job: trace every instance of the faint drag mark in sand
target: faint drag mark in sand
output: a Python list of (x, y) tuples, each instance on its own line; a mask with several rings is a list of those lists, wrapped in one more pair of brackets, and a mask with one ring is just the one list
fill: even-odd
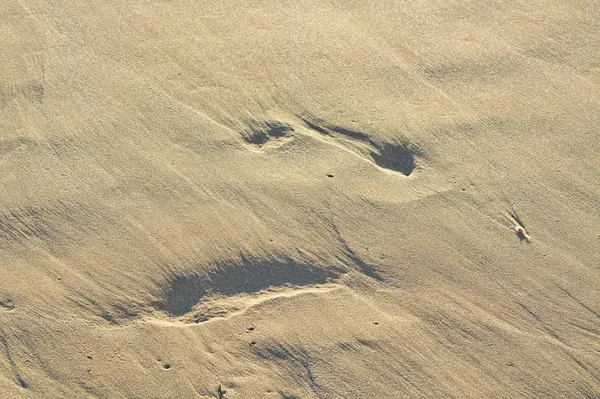
[(570, 298), (586, 310), (595, 316), (599, 319), (600, 319), (600, 313), (594, 310), (579, 299), (574, 296), (571, 292), (561, 286), (557, 284), (557, 287)]
[(0, 344), (6, 358), (9, 364), (18, 386), (25, 389), (29, 387), (29, 385), (22, 374), (18, 366), (15, 361), (13, 356), (12, 351), (8, 342), (0, 330)]
[[(323, 398), (330, 397), (325, 386), (321, 384), (321, 382), (314, 370), (314, 360), (308, 351), (302, 348), (288, 347), (280, 344), (276, 346), (272, 346), (258, 352), (258, 356), (264, 361), (273, 362), (283, 362), (295, 365), (295, 369), (302, 375), (302, 379), (307, 382), (311, 391), (315, 394), (317, 398)], [(280, 395), (285, 398), (295, 398), (295, 396), (290, 396), (280, 391)]]
[(311, 119), (301, 118), (303, 122), (310, 131), (318, 133), (317, 138), (330, 144), (337, 145), (368, 161), (373, 163), (379, 167), (387, 170), (400, 173), (405, 176), (410, 176), (418, 166), (419, 159), (426, 159), (425, 151), (417, 145), (405, 139), (397, 142), (385, 142), (372, 139), (367, 134), (327, 123), (315, 118)]
[(6, 85), (0, 84), (0, 110), (1, 110), (8, 106), (12, 101), (23, 102), (27, 102), (37, 104), (41, 104), (44, 102), (46, 95), (45, 88), (42, 81), (32, 81), (14, 85)]
[(56, 229), (52, 224), (53, 218), (58, 214), (49, 209), (35, 206), (26, 206), (19, 209), (11, 209), (4, 213), (0, 214), (0, 246), (7, 245), (21, 244), (27, 241), (36, 239), (45, 242), (50, 242), (55, 239)]
[(351, 247), (347, 241), (342, 235), (337, 225), (334, 221), (330, 221), (331, 227), (341, 245), (343, 249), (343, 253), (344, 257), (339, 260), (344, 262), (349, 260), (351, 264), (355, 265), (359, 269), (362, 274), (375, 280), (379, 282), (383, 281), (383, 277), (379, 274), (374, 266), (364, 261)]
[(510, 76), (513, 72), (518, 70), (520, 66), (517, 61), (503, 58), (484, 57), (476, 60), (466, 59), (450, 61), (446, 60), (435, 60), (426, 65), (422, 65), (422, 75), (429, 80), (434, 80), (437, 84), (452, 83), (458, 83), (463, 84), (467, 82), (489, 83), (499, 78), (505, 78)]
[(27, 149), (31, 148), (37, 145), (36, 141), (26, 137), (20, 137), (12, 139), (6, 139), (0, 140), (0, 158), (1, 158), (9, 154), (22, 148)]
[(80, 203), (69, 203), (57, 201), (52, 203), (39, 205), (31, 204), (17, 208), (7, 209), (0, 213), (0, 248), (26, 244), (36, 241), (41, 242), (51, 248), (55, 249), (60, 246), (65, 246), (74, 239), (70, 229), (74, 227), (81, 231), (94, 231), (89, 226), (94, 226), (98, 224), (97, 217), (91, 209)]
[(31, 154), (39, 155), (40, 157), (50, 155), (59, 159), (70, 159), (80, 157), (85, 151), (77, 142), (69, 138), (53, 138), (42, 140), (35, 140), (29, 137), (22, 136), (20, 137), (10, 138), (4, 139), (0, 138), (0, 159), (1, 159), (16, 151), (20, 150), (29, 152)]

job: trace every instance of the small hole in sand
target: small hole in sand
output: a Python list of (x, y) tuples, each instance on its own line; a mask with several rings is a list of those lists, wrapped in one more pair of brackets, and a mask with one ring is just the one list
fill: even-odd
[(376, 325), (380, 324), (377, 322), (372, 323), (375, 325)]
[(327, 177), (332, 178), (334, 177), (334, 174), (329, 173), (328, 175), (327, 173)]
[(255, 330), (255, 327), (251, 327), (247, 328), (247, 331), (250, 332)]
[(257, 342), (255, 341), (251, 341), (249, 344), (249, 346), (255, 346)]
[(163, 363), (163, 368), (167, 370), (171, 368), (172, 367), (171, 364), (167, 363), (165, 363), (164, 365)]

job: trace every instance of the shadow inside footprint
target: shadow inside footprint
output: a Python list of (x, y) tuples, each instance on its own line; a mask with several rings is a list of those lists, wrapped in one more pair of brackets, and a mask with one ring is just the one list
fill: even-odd
[(158, 309), (172, 316), (182, 316), (189, 312), (205, 298), (214, 295), (231, 296), (258, 292), (272, 287), (291, 286), (304, 286), (316, 284), (324, 284), (331, 280), (337, 279), (343, 274), (342, 270), (334, 267), (326, 268), (321, 268), (291, 260), (284, 261), (244, 259), (241, 263), (223, 265), (203, 274), (173, 275), (161, 288), (160, 299), (154, 303)]
[(392, 144), (386, 143), (379, 146), (378, 152), (372, 152), (371, 156), (373, 160), (379, 167), (398, 172), (408, 177), (416, 167), (416, 161), (415, 156), (420, 154), (418, 150), (406, 144)]
[(276, 141), (285, 137), (291, 136), (293, 129), (290, 125), (281, 122), (269, 121), (267, 122), (255, 122), (251, 124), (248, 132), (243, 136), (245, 143), (261, 148), (273, 140)]

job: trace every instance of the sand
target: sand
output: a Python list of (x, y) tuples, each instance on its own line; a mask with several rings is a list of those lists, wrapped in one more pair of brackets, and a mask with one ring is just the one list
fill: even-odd
[(0, 5), (0, 397), (6, 398), (425, 398), (600, 398), (600, 8), (592, 1), (282, 1), (5, 0)]

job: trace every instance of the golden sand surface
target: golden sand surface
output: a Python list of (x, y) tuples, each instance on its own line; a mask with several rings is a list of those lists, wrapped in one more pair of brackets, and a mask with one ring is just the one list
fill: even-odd
[(377, 1), (1, 0), (0, 13), (0, 398), (263, 398), (268, 399), (393, 398), (600, 398), (600, 4), (584, 0), (383, 0)]

